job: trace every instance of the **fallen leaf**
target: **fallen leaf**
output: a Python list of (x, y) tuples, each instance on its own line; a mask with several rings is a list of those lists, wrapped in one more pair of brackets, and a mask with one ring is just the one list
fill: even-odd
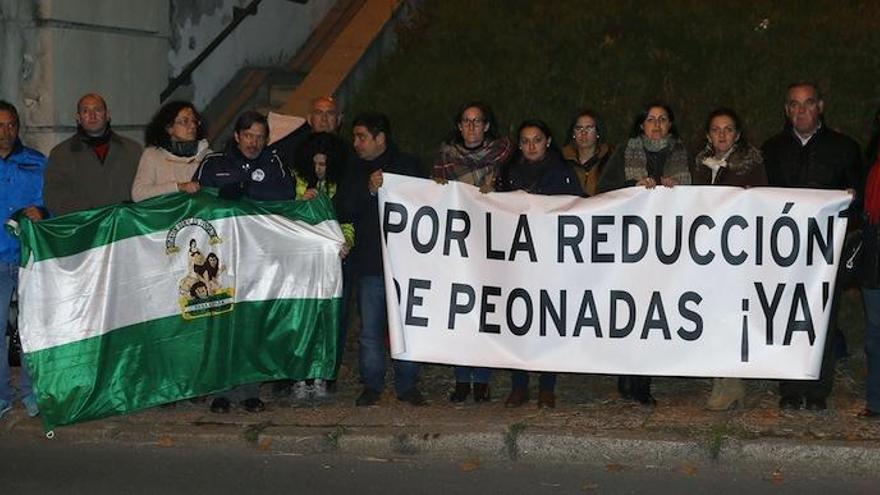
[(685, 475), (690, 476), (695, 476), (698, 471), (697, 467), (691, 464), (687, 463), (679, 467), (679, 472)]
[(581, 487), (581, 490), (585, 492), (598, 490), (599, 486), (597, 483), (593, 483), (587, 482), (588, 483), (584, 483)]
[(781, 485), (784, 481), (784, 477), (781, 469), (776, 469), (771, 473), (770, 482), (775, 485)]
[(470, 459), (464, 461), (459, 464), (459, 467), (461, 470), (466, 472), (473, 471), (479, 468), (480, 464), (479, 459)]
[(161, 437), (160, 437), (157, 443), (158, 446), (161, 447), (165, 448), (169, 448), (174, 446), (174, 441), (172, 437), (166, 435)]
[(258, 450), (265, 451), (269, 450), (272, 444), (272, 438), (267, 436), (265, 436), (261, 438), (260, 439), (257, 446)]
[(623, 470), (625, 466), (618, 464), (613, 463), (611, 464), (607, 464), (606, 466), (606, 470), (610, 472), (619, 472)]

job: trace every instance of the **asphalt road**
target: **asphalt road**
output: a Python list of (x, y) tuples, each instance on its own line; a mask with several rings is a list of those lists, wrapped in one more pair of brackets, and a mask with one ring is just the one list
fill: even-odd
[(360, 458), (337, 455), (297, 455), (231, 447), (195, 448), (120, 445), (116, 444), (73, 444), (48, 441), (23, 442), (2, 437), (0, 441), (0, 493), (20, 495), (35, 494), (178, 494), (250, 494), (255, 493), (368, 495), (373, 494), (504, 494), (663, 493), (760, 494), (880, 494), (880, 472), (877, 479), (840, 479), (776, 472), (737, 473), (719, 469), (682, 466), (671, 469), (617, 465), (589, 466), (511, 462), (484, 463), (476, 459), (444, 460), (421, 458)]

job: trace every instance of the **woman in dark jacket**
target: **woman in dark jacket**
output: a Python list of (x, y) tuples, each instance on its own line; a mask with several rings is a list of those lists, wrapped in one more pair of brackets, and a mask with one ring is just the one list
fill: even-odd
[[(548, 125), (540, 120), (526, 120), (517, 128), (518, 148), (502, 172), (496, 188), (500, 191), (512, 191), (521, 190), (531, 194), (548, 195), (560, 195), (565, 194), (579, 196), (584, 195), (571, 166), (564, 161), (560, 153), (553, 143)], [(505, 407), (519, 407), (529, 400), (528, 385), (529, 377), (527, 371), (513, 370), (511, 374), (512, 389), (505, 403)], [(539, 385), (538, 408), (555, 407), (555, 393), (556, 373), (541, 372), (539, 376)]]
[(858, 415), (863, 418), (880, 419), (880, 109), (874, 116), (872, 127), (872, 135), (867, 148), (867, 156), (870, 167), (864, 193), (864, 212), (861, 274), (863, 286), (862, 291), (866, 318), (865, 347), (867, 359), (866, 406)]
[[(720, 185), (745, 187), (767, 185), (767, 179), (760, 151), (749, 144), (745, 137), (739, 116), (732, 109), (718, 108), (709, 114), (705, 126), (707, 144), (695, 157), (693, 173), (693, 185)], [(714, 378), (712, 391), (706, 405), (706, 409), (718, 411), (726, 410), (741, 404), (745, 396), (745, 386), (740, 378)]]

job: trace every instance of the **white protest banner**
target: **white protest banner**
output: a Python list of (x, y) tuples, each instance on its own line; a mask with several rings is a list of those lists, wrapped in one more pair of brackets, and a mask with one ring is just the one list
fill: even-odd
[(385, 174), (379, 207), (385, 241), (383, 248), (392, 352), (395, 359), (497, 368), (590, 373), (802, 379), (818, 379), (838, 264), (846, 229), (844, 211), (852, 199), (846, 192), (830, 190), (680, 186), (673, 188), (628, 188), (589, 198), (532, 195), (522, 192), (481, 194), (476, 187), (452, 182), (442, 186), (427, 180)]

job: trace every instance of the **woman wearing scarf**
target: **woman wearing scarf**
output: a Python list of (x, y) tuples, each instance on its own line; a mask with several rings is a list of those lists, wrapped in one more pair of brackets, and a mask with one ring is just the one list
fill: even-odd
[[(741, 122), (735, 111), (727, 108), (718, 108), (709, 114), (705, 126), (707, 145), (696, 155), (693, 173), (693, 185), (718, 185), (748, 187), (766, 185), (767, 179), (760, 151), (750, 145), (744, 137)], [(740, 378), (714, 378), (712, 391), (706, 405), (707, 410), (719, 411), (726, 410), (741, 404), (745, 396), (745, 386)]]
[(868, 163), (871, 164), (865, 185), (864, 204), (864, 214), (861, 275), (863, 284), (862, 291), (866, 320), (865, 349), (867, 358), (866, 407), (859, 413), (859, 417), (867, 419), (880, 419), (880, 109), (874, 116), (872, 127), (872, 135), (867, 148)]
[[(625, 187), (640, 186), (651, 189), (659, 185), (667, 187), (691, 183), (690, 159), (684, 145), (678, 136), (673, 110), (665, 103), (656, 102), (646, 105), (633, 122), (631, 137), (624, 145), (618, 147), (599, 179), (598, 189), (599, 193)], [(651, 377), (639, 376), (620, 376), (618, 380), (618, 390), (624, 399), (633, 400), (645, 406), (653, 406), (657, 403), (651, 393)]]
[[(460, 181), (479, 187), (484, 192), (491, 189), (501, 165), (508, 159), (510, 152), (510, 141), (505, 137), (497, 137), (495, 116), (490, 106), (481, 102), (471, 102), (461, 106), (453, 119), (453, 129), (448, 140), (441, 147), (433, 166), (432, 176), (437, 182), (444, 183), (449, 180)], [(473, 389), (473, 398), (476, 403), (490, 400), (489, 382), (490, 370), (486, 368), (479, 368), (456, 366), (454, 370), (456, 385), (448, 400), (458, 403), (465, 401)]]
[[(561, 154), (553, 143), (548, 125), (540, 120), (527, 120), (518, 127), (518, 149), (502, 172), (498, 184), (498, 191), (512, 191), (521, 190), (530, 194), (547, 195), (565, 195), (584, 196), (572, 167), (563, 160)], [(513, 370), (511, 374), (512, 389), (505, 403), (505, 407), (519, 407), (529, 400), (529, 392), (528, 388), (529, 376), (527, 371)], [(556, 373), (540, 372), (539, 383), (538, 408), (555, 408), (555, 393)]]
[(191, 179), (202, 159), (211, 152), (205, 136), (205, 128), (197, 111), (191, 102), (173, 101), (164, 105), (152, 118), (145, 131), (145, 148), (140, 160), (131, 191), (132, 199), (136, 202), (164, 194), (179, 192), (193, 194), (199, 190), (199, 184)]

